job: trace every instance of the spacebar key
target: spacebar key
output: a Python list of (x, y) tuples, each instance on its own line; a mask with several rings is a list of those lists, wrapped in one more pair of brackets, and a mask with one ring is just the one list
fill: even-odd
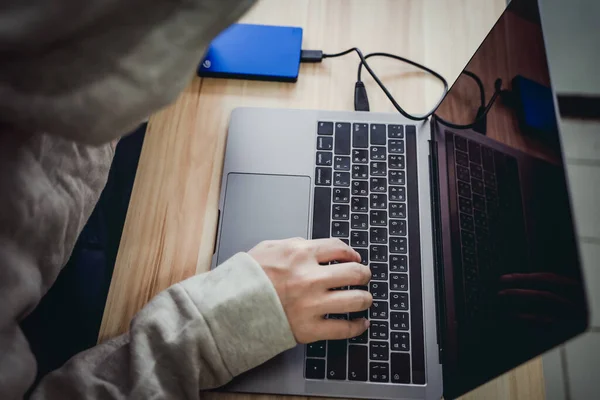
[(331, 194), (331, 188), (327, 187), (321, 187), (317, 186), (314, 190), (313, 224), (312, 235), (312, 239), (329, 238), (330, 236), (330, 232)]

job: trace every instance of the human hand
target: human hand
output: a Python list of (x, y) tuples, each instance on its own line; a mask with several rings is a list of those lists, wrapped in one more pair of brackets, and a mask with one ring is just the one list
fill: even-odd
[[(325, 314), (334, 314), (363, 311), (371, 306), (373, 300), (369, 291), (359, 290), (329, 290), (336, 287), (366, 285), (371, 277), (370, 269), (360, 263), (361, 256), (339, 239), (328, 239), (306, 240), (301, 237), (283, 240), (262, 242), (248, 252), (262, 267), (273, 284), (282, 304), (296, 341), (300, 343), (309, 343), (321, 340), (343, 339), (359, 336), (369, 327), (369, 321), (363, 318), (352, 321), (325, 319)], [(339, 264), (327, 265), (320, 264), (338, 260)]]

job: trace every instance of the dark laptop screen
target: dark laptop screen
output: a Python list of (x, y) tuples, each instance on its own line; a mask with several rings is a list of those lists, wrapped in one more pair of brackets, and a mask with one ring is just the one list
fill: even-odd
[[(439, 301), (444, 368), (444, 395), (451, 397), (464, 393), (557, 345), (585, 329), (587, 325), (587, 313), (552, 92), (537, 2), (513, 0), (461, 74), (436, 112), (433, 134), (437, 147), (438, 216), (438, 249), (440, 293)], [(486, 114), (485, 109), (497, 90), (499, 95)]]

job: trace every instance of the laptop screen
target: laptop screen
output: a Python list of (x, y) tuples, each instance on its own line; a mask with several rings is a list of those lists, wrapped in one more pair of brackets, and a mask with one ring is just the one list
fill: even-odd
[(437, 144), (438, 202), (438, 269), (440, 322), (444, 368), (444, 393), (448, 398), (460, 395), (538, 355), (583, 331), (587, 325), (587, 313), (555, 110), (537, 1), (513, 0), (474, 55), (437, 110), (432, 133)]

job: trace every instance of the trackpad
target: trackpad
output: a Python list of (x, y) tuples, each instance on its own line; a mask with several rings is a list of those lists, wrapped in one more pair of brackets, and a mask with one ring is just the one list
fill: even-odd
[(292, 176), (232, 173), (228, 175), (224, 207), (222, 211), (222, 226), (216, 264), (222, 263), (239, 251), (247, 251), (263, 240), (283, 239), (293, 237), (301, 237), (308, 238), (310, 194), (310, 178), (306, 176)]

